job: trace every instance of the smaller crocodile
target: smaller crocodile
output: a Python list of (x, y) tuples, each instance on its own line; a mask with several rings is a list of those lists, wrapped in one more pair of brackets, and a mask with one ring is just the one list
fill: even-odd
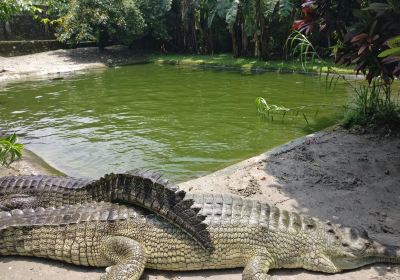
[(166, 219), (181, 228), (206, 248), (212, 248), (209, 233), (206, 229), (207, 225), (202, 222), (206, 218), (199, 214), (200, 208), (193, 206), (193, 199), (185, 199), (186, 192), (171, 184), (156, 173), (137, 170), (133, 170), (123, 173), (107, 174), (97, 180), (83, 179), (68, 177), (63, 177), (39, 175), (29, 175), (0, 177), (0, 211), (7, 211), (15, 209), (21, 209), (43, 207), (55, 207), (80, 203), (105, 201), (110, 202), (133, 204), (147, 209)]

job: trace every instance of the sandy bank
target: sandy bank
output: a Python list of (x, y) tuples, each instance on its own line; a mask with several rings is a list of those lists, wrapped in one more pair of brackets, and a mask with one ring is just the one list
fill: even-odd
[[(42, 159), (32, 152), (26, 149), (23, 152), (23, 159), (14, 162), (7, 168), (0, 166), (0, 177), (4, 176), (19, 175), (40, 175), (38, 174), (47, 175), (52, 175), (63, 176), (63, 173), (55, 169), (49, 165)], [(0, 277), (1, 280), (1, 274)]]
[(84, 72), (93, 69), (104, 69), (108, 66), (145, 63), (147, 60), (142, 53), (130, 50), (122, 46), (111, 46), (102, 51), (95, 47), (91, 47), (75, 49), (65, 49), (45, 52), (28, 55), (13, 57), (0, 57), (0, 83), (3, 83), (16, 80), (33, 79), (54, 78), (73, 73)]
[[(228, 192), (251, 198), (257, 198), (286, 209), (348, 225), (365, 227), (372, 235), (384, 241), (396, 244), (400, 242), (400, 139), (375, 135), (357, 135), (339, 129), (335, 131), (323, 132), (296, 140), (280, 147), (204, 177), (180, 184), (182, 188), (195, 192), (224, 193)], [(0, 279), (27, 279), (38, 280), (97, 279), (104, 269), (84, 268), (51, 261), (28, 258), (7, 257), (0, 259)], [(400, 267), (380, 264), (340, 274), (328, 275), (300, 270), (277, 270), (272, 272), (274, 279), (289, 280), (315, 280), (319, 279), (340, 280), (378, 280), (385, 279), (389, 280), (400, 279)], [(189, 279), (193, 280), (208, 278), (224, 280), (241, 280), (241, 269), (220, 271), (174, 272), (145, 271), (145, 279)], [(14, 170), (5, 171), (0, 169), (0, 174), (17, 173), (36, 173), (35, 169), (18, 170), (18, 166), (13, 166)]]

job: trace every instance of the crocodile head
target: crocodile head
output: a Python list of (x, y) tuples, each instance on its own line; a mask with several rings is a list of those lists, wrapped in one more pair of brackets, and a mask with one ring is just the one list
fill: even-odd
[(379, 262), (394, 263), (400, 263), (400, 246), (386, 245), (370, 238), (365, 230), (358, 228), (337, 227), (333, 227), (327, 231), (331, 234), (331, 241), (324, 251), (325, 261), (321, 263), (325, 265), (326, 272), (338, 272), (343, 270), (354, 269), (366, 265)]

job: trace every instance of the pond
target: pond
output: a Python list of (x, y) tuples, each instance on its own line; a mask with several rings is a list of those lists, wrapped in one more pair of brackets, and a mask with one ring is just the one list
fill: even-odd
[[(325, 80), (317, 77), (295, 74), (270, 73), (256, 74), (148, 64), (115, 68), (104, 71), (73, 76), (58, 80), (12, 83), (0, 88), (0, 130), (10, 132), (15, 131), (26, 146), (56, 168), (71, 176), (98, 177), (105, 173), (142, 168), (157, 171), (176, 181), (181, 181), (206, 174), (258, 154), (288, 141), (334, 124), (342, 113), (342, 107), (348, 96), (344, 87), (338, 84), (333, 90), (326, 90)], [(271, 103), (291, 108), (302, 106), (310, 106), (303, 110), (307, 118), (308, 124), (302, 114), (285, 116), (275, 115), (273, 120), (262, 120), (256, 113), (255, 99), (259, 96), (263, 97)]]

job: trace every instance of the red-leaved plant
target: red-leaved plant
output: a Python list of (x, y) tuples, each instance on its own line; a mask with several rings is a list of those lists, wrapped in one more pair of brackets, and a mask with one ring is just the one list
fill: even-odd
[[(361, 72), (365, 75), (368, 82), (371, 83), (374, 78), (379, 77), (386, 83), (390, 84), (395, 77), (400, 78), (400, 55), (379, 55), (391, 47), (388, 43), (390, 39), (400, 35), (400, 26), (399, 22), (400, 14), (400, 0), (375, 1), (363, 7), (364, 1), (328, 0), (305, 0), (302, 6), (303, 12), (305, 17), (301, 20), (294, 23), (293, 28), (303, 33), (308, 34), (316, 30), (319, 25), (319, 32), (325, 32), (328, 36), (336, 36), (336, 39), (343, 42), (338, 49), (336, 56), (336, 63), (346, 65), (355, 65), (355, 70), (357, 74)], [(341, 38), (341, 34), (346, 34), (342, 37)]]

